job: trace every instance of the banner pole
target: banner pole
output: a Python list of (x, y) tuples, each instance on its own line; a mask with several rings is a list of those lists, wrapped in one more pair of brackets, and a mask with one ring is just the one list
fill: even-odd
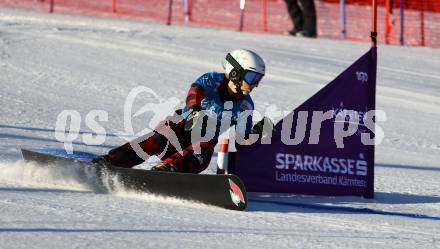
[(229, 140), (226, 138), (222, 138), (219, 142), (219, 149), (217, 159), (217, 174), (228, 174), (228, 152)]
[(171, 25), (172, 14), (172, 10), (173, 0), (169, 0), (169, 4), (168, 15), (167, 23), (165, 24), (170, 25)]
[(377, 2), (376, 0), (372, 0), (372, 28), (371, 35), (372, 47), (377, 47)]
[(118, 0), (112, 0), (112, 12), (115, 13), (117, 12), (116, 7), (116, 3), (117, 5), (116, 1)]
[(421, 10), (420, 11), (420, 33), (421, 39), (420, 44), (421, 46), (425, 46), (425, 41), (424, 24), (424, 1), (420, 1)]
[[(368, 88), (369, 101), (368, 106), (368, 110), (376, 110), (376, 89), (377, 67), (377, 50), (376, 52), (377, 46), (377, 0), (372, 0), (372, 27), (371, 36), (372, 44), (371, 55), (373, 56), (372, 60), (374, 61), (374, 67), (370, 73), (372, 78), (374, 78), (374, 84), (370, 84)], [(366, 194), (363, 196), (366, 198), (374, 198), (374, 176), (375, 168), (374, 170), (375, 164), (375, 145), (372, 145), (368, 161), (374, 165), (370, 165), (370, 169), (369, 176), (367, 180), (367, 184), (369, 187)], [(372, 131), (373, 135), (373, 139), (375, 139), (375, 130), (373, 127)], [(373, 122), (376, 123), (376, 118), (374, 115)]]
[(50, 6), (49, 13), (53, 13), (54, 11), (54, 0), (51, 0), (50, 2)]
[(389, 37), (391, 32), (392, 26), (391, 22), (390, 17), (392, 10), (391, 11), (392, 6), (391, 5), (390, 0), (386, 0), (386, 5), (385, 22), (385, 42), (387, 44), (389, 44)]
[(268, 31), (267, 24), (267, 0), (262, 0), (261, 2), (262, 6), (261, 11), (262, 9), (262, 30), (263, 32), (267, 32)]
[(188, 19), (190, 23), (192, 20), (192, 0), (188, 0)]
[(246, 0), (240, 0), (240, 4), (241, 14), (240, 18), (239, 31), (241, 32), (243, 31), (244, 21), (244, 13)]
[(400, 45), (404, 46), (404, 0), (400, 0)]
[(185, 23), (188, 23), (189, 21), (189, 7), (188, 0), (184, 0), (184, 19)]

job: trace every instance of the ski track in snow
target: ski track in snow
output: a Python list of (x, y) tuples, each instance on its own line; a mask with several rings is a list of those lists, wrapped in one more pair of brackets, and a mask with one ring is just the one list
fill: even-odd
[[(129, 192), (119, 187), (109, 196), (75, 179), (75, 171), (60, 172), (50, 167), (43, 168), (20, 160), (19, 148), (64, 148), (54, 135), (57, 116), (62, 110), (77, 110), (82, 116), (81, 130), (73, 144), (74, 149), (99, 154), (132, 138), (117, 136), (124, 132), (123, 107), (125, 99), (131, 89), (140, 85), (149, 87), (165, 100), (173, 97), (184, 98), (190, 83), (206, 71), (221, 70), (220, 62), (226, 52), (241, 47), (258, 51), (267, 62), (268, 74), (253, 94), (257, 110), (263, 113), (272, 104), (285, 111), (292, 110), (325, 85), (368, 50), (369, 44), (319, 39), (313, 40), (272, 35), (243, 33), (195, 26), (167, 26), (155, 22), (55, 15), (8, 9), (0, 9), (0, 114), (0, 248), (238, 248), (440, 248), (440, 159), (440, 72), (440, 50), (436, 49), (379, 45), (378, 53), (377, 108), (386, 112), (388, 120), (380, 123), (385, 133), (384, 141), (376, 147), (376, 198), (371, 200), (357, 197), (325, 197), (271, 194), (251, 194), (251, 201), (247, 212), (236, 212), (185, 201)], [(108, 122), (101, 122), (108, 134), (104, 145), (89, 146), (81, 139), (91, 132), (84, 124), (85, 114), (94, 109), (108, 111)], [(133, 119), (134, 130), (141, 131), (151, 115)], [(135, 109), (152, 100), (150, 95), (135, 103)], [(215, 156), (205, 174), (215, 171)], [(367, 209), (396, 215), (370, 213)], [(415, 214), (411, 218), (400, 214)], [(424, 220), (416, 214), (427, 216)]]

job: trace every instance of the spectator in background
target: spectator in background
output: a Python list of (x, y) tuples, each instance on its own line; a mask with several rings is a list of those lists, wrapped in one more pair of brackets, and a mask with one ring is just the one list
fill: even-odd
[(317, 36), (316, 27), (316, 12), (314, 2), (314, 0), (283, 0), (286, 2), (287, 8), (294, 27), (290, 30), (286, 32), (286, 34), (294, 36), (307, 37), (314, 38)]

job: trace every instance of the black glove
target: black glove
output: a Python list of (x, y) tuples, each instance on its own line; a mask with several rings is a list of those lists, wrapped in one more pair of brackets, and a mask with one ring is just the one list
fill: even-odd
[(273, 123), (269, 118), (265, 117), (264, 118), (257, 122), (252, 128), (252, 133), (255, 134), (259, 134), (261, 138), (264, 138), (270, 135), (272, 135), (272, 133), (276, 131)]
[(194, 109), (190, 109), (190, 113), (185, 119), (185, 125), (184, 127), (185, 131), (191, 131), (199, 122), (203, 122), (203, 114), (200, 110)]

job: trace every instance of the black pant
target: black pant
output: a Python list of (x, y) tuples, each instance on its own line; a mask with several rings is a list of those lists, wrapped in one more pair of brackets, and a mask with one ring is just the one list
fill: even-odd
[[(130, 168), (143, 162), (145, 157), (154, 155), (159, 157), (162, 161), (172, 165), (176, 168), (178, 172), (191, 173), (200, 173), (208, 167), (217, 141), (214, 139), (208, 142), (191, 143), (191, 132), (184, 130), (185, 121), (181, 121), (177, 123), (167, 120), (158, 125), (155, 130), (135, 140), (130, 143), (126, 143), (109, 151), (108, 155), (112, 164), (121, 167)], [(132, 143), (137, 143), (145, 153), (143, 158), (140, 157), (132, 146)], [(178, 141), (171, 142), (174, 136)], [(178, 110), (176, 115), (180, 115), (181, 111)], [(181, 148), (175, 148), (177, 143)]]
[(314, 0), (284, 0), (286, 3), (288, 11), (296, 31), (304, 31), (311, 35), (316, 35), (316, 12), (314, 2)]

